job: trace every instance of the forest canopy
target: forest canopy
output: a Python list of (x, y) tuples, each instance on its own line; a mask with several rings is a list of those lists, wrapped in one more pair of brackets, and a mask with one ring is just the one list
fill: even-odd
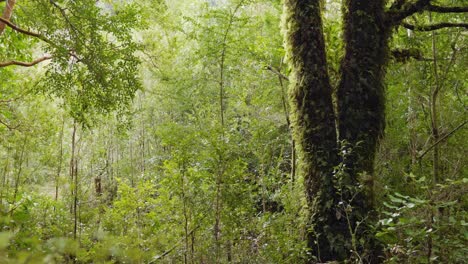
[(464, 0), (144, 0), (0, 0), (0, 263), (466, 263), (468, 237), (466, 127), (468, 95), (467, 19), (468, 2)]

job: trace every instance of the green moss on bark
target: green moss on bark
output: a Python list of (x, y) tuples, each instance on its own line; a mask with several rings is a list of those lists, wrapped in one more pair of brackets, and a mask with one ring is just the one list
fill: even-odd
[[(321, 261), (344, 260), (357, 256), (367, 255), (372, 263), (378, 262), (379, 248), (367, 223), (363, 223), (364, 219), (372, 219), (373, 205), (372, 200), (373, 170), (376, 147), (384, 128), (384, 70), (387, 58), (388, 30), (384, 27), (383, 16), (384, 0), (348, 0), (344, 2), (344, 30), (345, 52), (341, 67), (341, 78), (337, 90), (338, 114), (335, 118), (332, 100), (332, 90), (327, 71), (326, 53), (322, 28), (321, 6), (319, 0), (284, 0), (283, 29), (288, 60), (291, 67), (290, 103), (292, 108), (291, 119), (300, 159), (300, 171), (304, 179), (310, 217), (308, 237), (309, 253), (317, 259), (310, 258), (310, 262), (317, 260)], [(334, 171), (339, 164), (343, 164), (339, 175)], [(347, 142), (344, 146), (336, 142)], [(347, 154), (341, 155), (341, 150)]]
[(336, 220), (335, 207), (338, 201), (333, 182), (333, 170), (339, 161), (337, 139), (332, 99), (332, 89), (328, 75), (324, 41), (322, 26), (320, 1), (308, 1), (286, 0), (284, 4), (284, 13), (283, 22), (288, 60), (291, 66), (291, 85), (289, 93), (292, 110), (291, 118), (295, 139), (298, 145), (298, 151), (300, 162), (300, 171), (304, 179), (307, 200), (310, 216), (308, 238), (308, 244), (312, 256), (316, 256), (324, 261), (335, 258), (344, 259), (347, 255), (345, 244), (347, 240), (345, 222)]

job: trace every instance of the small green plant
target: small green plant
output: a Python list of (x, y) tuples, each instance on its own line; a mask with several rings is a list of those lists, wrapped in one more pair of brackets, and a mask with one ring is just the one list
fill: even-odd
[[(467, 182), (467, 178), (457, 181), (447, 181), (443, 184), (438, 184), (433, 191), (427, 186), (426, 179), (423, 177), (416, 180), (420, 189), (416, 193), (420, 194), (419, 197), (413, 197), (396, 192), (387, 195), (387, 199), (383, 203), (382, 216), (379, 222), (380, 230), (376, 235), (378, 239), (387, 245), (386, 249), (387, 263), (429, 263), (433, 262), (448, 263), (463, 263), (467, 252), (464, 246), (467, 242), (468, 234), (466, 219), (467, 215), (465, 211), (461, 210), (459, 201), (463, 196), (458, 190), (463, 189), (463, 185)], [(448, 199), (449, 192), (462, 195)], [(425, 192), (428, 197), (423, 197)], [(416, 178), (413, 174), (410, 178)]]

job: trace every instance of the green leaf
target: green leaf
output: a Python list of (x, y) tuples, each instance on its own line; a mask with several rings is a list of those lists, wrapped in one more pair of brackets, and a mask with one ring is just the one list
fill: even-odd
[(402, 217), (398, 219), (400, 224), (407, 224), (411, 222), (411, 220), (407, 218)]
[(403, 195), (397, 192), (393, 193), (396, 194), (394, 195), (404, 199), (408, 199), (411, 197)]
[(414, 203), (419, 205), (424, 204), (428, 202), (427, 200), (424, 200), (416, 198), (410, 197), (409, 200), (410, 201)]
[(9, 241), (12, 235), (10, 232), (0, 232), (0, 250), (6, 249), (5, 248), (9, 246)]
[(402, 204), (406, 203), (406, 200), (401, 199), (396, 197), (392, 195), (389, 195), (390, 200), (395, 203), (402, 203)]
[(376, 235), (377, 239), (385, 243), (390, 244), (396, 243), (398, 239), (397, 238), (395, 234), (387, 232), (378, 232)]
[(458, 203), (457, 201), (448, 201), (450, 202), (441, 203), (436, 206), (439, 208), (443, 208), (452, 206)]
[(400, 208), (397, 206), (392, 205), (386, 202), (383, 202), (384, 205), (389, 208), (397, 210)]
[(393, 222), (393, 218), (388, 218), (384, 219), (382, 219), (381, 218), (380, 223), (385, 226), (391, 224)]

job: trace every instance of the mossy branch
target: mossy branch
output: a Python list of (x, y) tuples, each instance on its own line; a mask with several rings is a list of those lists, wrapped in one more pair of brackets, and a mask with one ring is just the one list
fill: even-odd
[(415, 14), (419, 12), (425, 11), (441, 13), (464, 13), (468, 12), (468, 6), (443, 6), (435, 5), (431, 4), (432, 0), (416, 0), (418, 1), (408, 3), (407, 1), (403, 0), (398, 0), (392, 5), (386, 13), (386, 21), (387, 25), (392, 26), (397, 25), (403, 21), (406, 18)]
[(403, 27), (404, 27), (411, 30), (418, 31), (432, 31), (441, 29), (446, 28), (463, 28), (468, 29), (468, 23), (452, 23), (444, 22), (442, 23), (426, 25), (414, 25), (407, 23), (402, 23)]
[(396, 2), (399, 3), (394, 5), (386, 12), (386, 21), (388, 25), (395, 25), (399, 24), (402, 20), (414, 14), (422, 11), (430, 4), (431, 0), (417, 0), (417, 1), (409, 3), (400, 1)]
[(452, 7), (440, 6), (429, 4), (427, 8), (428, 11), (442, 13), (463, 13), (468, 12), (468, 6)]
[(403, 63), (406, 62), (411, 59), (414, 59), (418, 61), (432, 61), (432, 59), (426, 58), (425, 58), (420, 50), (416, 49), (394, 49), (390, 51), (391, 55), (392, 58), (397, 62)]
[(270, 71), (275, 74), (282, 79), (287, 80), (285, 81), (289, 81), (289, 77), (287, 76), (278, 69), (277, 69), (270, 65), (268, 65), (264, 68)]

